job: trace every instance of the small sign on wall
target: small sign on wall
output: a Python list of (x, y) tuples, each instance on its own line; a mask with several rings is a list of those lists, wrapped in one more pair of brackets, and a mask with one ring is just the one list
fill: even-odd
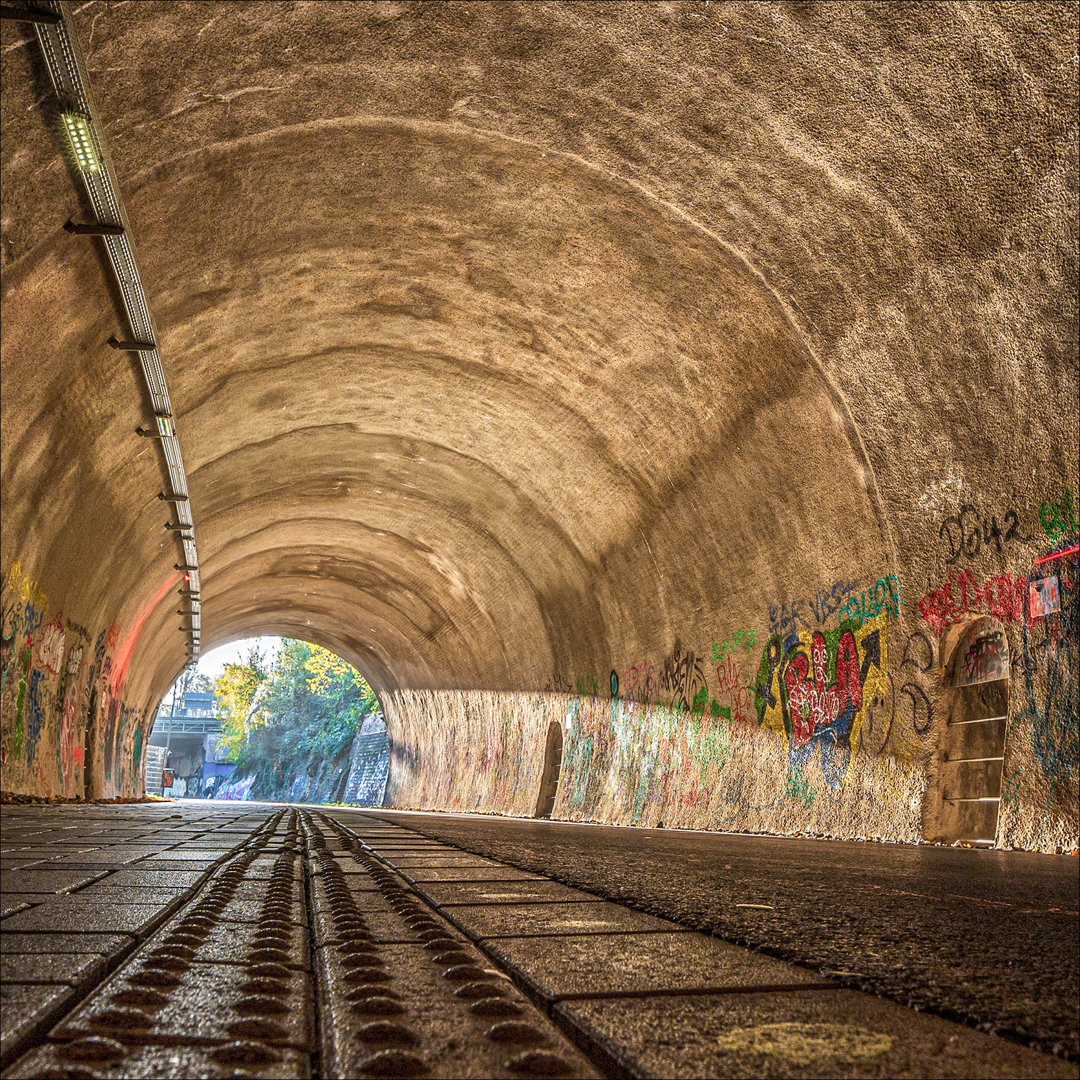
[(953, 682), (957, 687), (1008, 679), (1010, 672), (1008, 643), (999, 624), (987, 617), (977, 621), (966, 631), (957, 648)]
[(1029, 618), (1033, 619), (1045, 617), (1060, 610), (1059, 580), (1055, 574), (1041, 579), (1031, 581), (1029, 587)]

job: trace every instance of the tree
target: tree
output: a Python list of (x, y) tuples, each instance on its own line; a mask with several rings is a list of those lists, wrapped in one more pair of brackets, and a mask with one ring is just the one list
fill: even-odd
[(235, 760), (248, 735), (250, 727), (265, 722), (265, 716), (259, 714), (259, 702), (255, 700), (257, 693), (267, 680), (269, 673), (263, 664), (258, 648), (253, 646), (246, 662), (225, 664), (224, 674), (212, 684), (219, 718), (222, 722), (222, 735), (219, 741), (219, 751), (225, 755), (226, 760)]
[(285, 638), (272, 666), (268, 668), (254, 651), (246, 663), (226, 665), (225, 674), (214, 684), (223, 724), (222, 750), (246, 772), (256, 772), (256, 787), (266, 792), (283, 783), (286, 777), (320, 759), (335, 759), (349, 746), (365, 716), (378, 711), (378, 700), (360, 673), (331, 651), (299, 640)]

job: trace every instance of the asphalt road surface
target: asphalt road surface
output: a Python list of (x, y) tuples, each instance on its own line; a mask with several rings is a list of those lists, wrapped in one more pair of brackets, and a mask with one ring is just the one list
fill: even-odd
[(1021, 853), (595, 826), (560, 823), (381, 811), (381, 815), (431, 836), (717, 936), (833, 975), (846, 984), (1074, 1058), (1078, 1055), (1080, 873), (1076, 857)]

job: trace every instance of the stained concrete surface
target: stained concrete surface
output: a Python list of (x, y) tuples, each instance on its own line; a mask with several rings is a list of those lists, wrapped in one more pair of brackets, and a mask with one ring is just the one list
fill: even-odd
[(604, 827), (397, 812), (387, 819), (521, 869), (551, 876), (592, 893), (829, 973), (841, 982), (1049, 1049), (1077, 1054), (1080, 965), (1077, 950), (1080, 880), (1076, 858), (1002, 852)]

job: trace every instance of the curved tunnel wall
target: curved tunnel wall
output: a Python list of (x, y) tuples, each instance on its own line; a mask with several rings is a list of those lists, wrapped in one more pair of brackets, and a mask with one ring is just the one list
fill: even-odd
[[(157, 321), (187, 469), (203, 568), (203, 647), (251, 632), (285, 632), (330, 646), (363, 670), (384, 700), (394, 751), (391, 792), (399, 805), (532, 813), (550, 719), (566, 723), (564, 770), (555, 817), (909, 838), (933, 834), (943, 790), (949, 631), (980, 612), (997, 615), (1009, 637), (1012, 683), (1000, 840), (1017, 846), (1075, 846), (1077, 777), (1075, 560), (1032, 564), (1075, 536), (1077, 426), (1075, 12), (1063, 5), (878, 7), (819, 4), (715, 10), (715, 5), (238, 5), (87, 5), (75, 14)], [(94, 242), (58, 231), (80, 209), (41, 95), (35, 47), (4, 23), (3, 788), (42, 793), (136, 791), (142, 740), (157, 701), (184, 661), (159, 462), (132, 430), (147, 418), (131, 359), (103, 347), (117, 323)], [(1059, 610), (1035, 617), (1027, 593), (1051, 567), (1059, 583)]]

